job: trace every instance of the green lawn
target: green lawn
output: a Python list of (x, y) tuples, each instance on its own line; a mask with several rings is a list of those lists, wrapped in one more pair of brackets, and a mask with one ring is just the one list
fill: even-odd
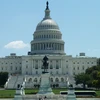
[[(13, 98), (15, 93), (15, 90), (0, 90), (0, 98)], [(29, 94), (34, 94), (38, 92), (38, 89), (25, 89), (25, 93), (26, 95)], [(60, 89), (53, 89), (53, 91), (55, 94), (59, 94), (61, 90), (62, 91), (66, 91), (68, 89), (62, 88), (58, 88)], [(97, 97), (100, 97), (100, 90), (98, 91), (96, 91)]]

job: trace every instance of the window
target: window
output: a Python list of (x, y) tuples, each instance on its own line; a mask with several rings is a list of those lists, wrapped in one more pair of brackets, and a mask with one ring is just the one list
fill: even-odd
[(51, 78), (51, 82), (53, 82), (53, 78)]
[(52, 65), (50, 65), (50, 69), (53, 69)]
[(79, 67), (76, 68), (79, 70)]
[(89, 62), (86, 63), (89, 64)]
[(66, 68), (68, 68), (68, 65), (66, 65)]
[(36, 64), (35, 69), (38, 69), (38, 66)]
[(27, 70), (26, 73), (27, 74), (28, 74)]
[(59, 69), (59, 67), (60, 66), (56, 65), (56, 69)]
[(36, 63), (38, 63), (38, 60), (36, 60)]
[(56, 74), (58, 74), (58, 71), (56, 71)]
[(2, 69), (3, 71), (3, 66)]
[(75, 64), (75, 62), (72, 63)]
[(28, 65), (26, 65), (26, 68), (28, 68)]
[(84, 66), (82, 68), (84, 71)]
[(57, 82), (59, 82), (59, 79), (57, 78), (54, 80)]
[(37, 78), (36, 79), (35, 77), (34, 82), (37, 82)]
[(12, 66), (10, 68), (12, 71)]
[(72, 69), (75, 70), (75, 67)]
[(36, 74), (38, 74), (38, 71), (36, 71)]
[(41, 83), (41, 79), (40, 77), (40, 81)]
[(56, 63), (58, 63), (58, 60), (56, 60)]
[(16, 69), (17, 71), (17, 66)]
[(64, 82), (64, 78), (61, 78), (61, 82)]
[(32, 82), (32, 78), (29, 78), (28, 82)]
[(75, 72), (73, 72), (73, 75), (75, 75)]

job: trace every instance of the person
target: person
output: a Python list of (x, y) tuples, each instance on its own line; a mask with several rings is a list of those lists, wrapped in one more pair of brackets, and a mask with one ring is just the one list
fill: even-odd
[(44, 99), (48, 98), (46, 97), (45, 95)]
[(38, 99), (41, 100), (41, 98)]

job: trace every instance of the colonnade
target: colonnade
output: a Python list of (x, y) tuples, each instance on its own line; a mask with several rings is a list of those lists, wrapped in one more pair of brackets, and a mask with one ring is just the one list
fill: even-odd
[(33, 43), (35, 44), (31, 44), (31, 48), (32, 52), (34, 50), (64, 50), (64, 44), (54, 43)]

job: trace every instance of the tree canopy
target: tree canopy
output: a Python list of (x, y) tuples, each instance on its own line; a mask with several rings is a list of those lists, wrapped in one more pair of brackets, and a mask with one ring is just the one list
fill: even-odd
[(97, 66), (94, 66), (87, 69), (86, 68), (86, 72), (85, 73), (81, 73), (77, 75), (75, 75), (75, 78), (74, 76), (76, 83), (77, 84), (83, 84), (84, 89), (86, 84), (89, 86), (87, 87), (94, 87), (98, 89), (100, 88), (100, 65)]
[(8, 72), (0, 72), (0, 86), (4, 86), (4, 85), (6, 82), (8, 78)]

